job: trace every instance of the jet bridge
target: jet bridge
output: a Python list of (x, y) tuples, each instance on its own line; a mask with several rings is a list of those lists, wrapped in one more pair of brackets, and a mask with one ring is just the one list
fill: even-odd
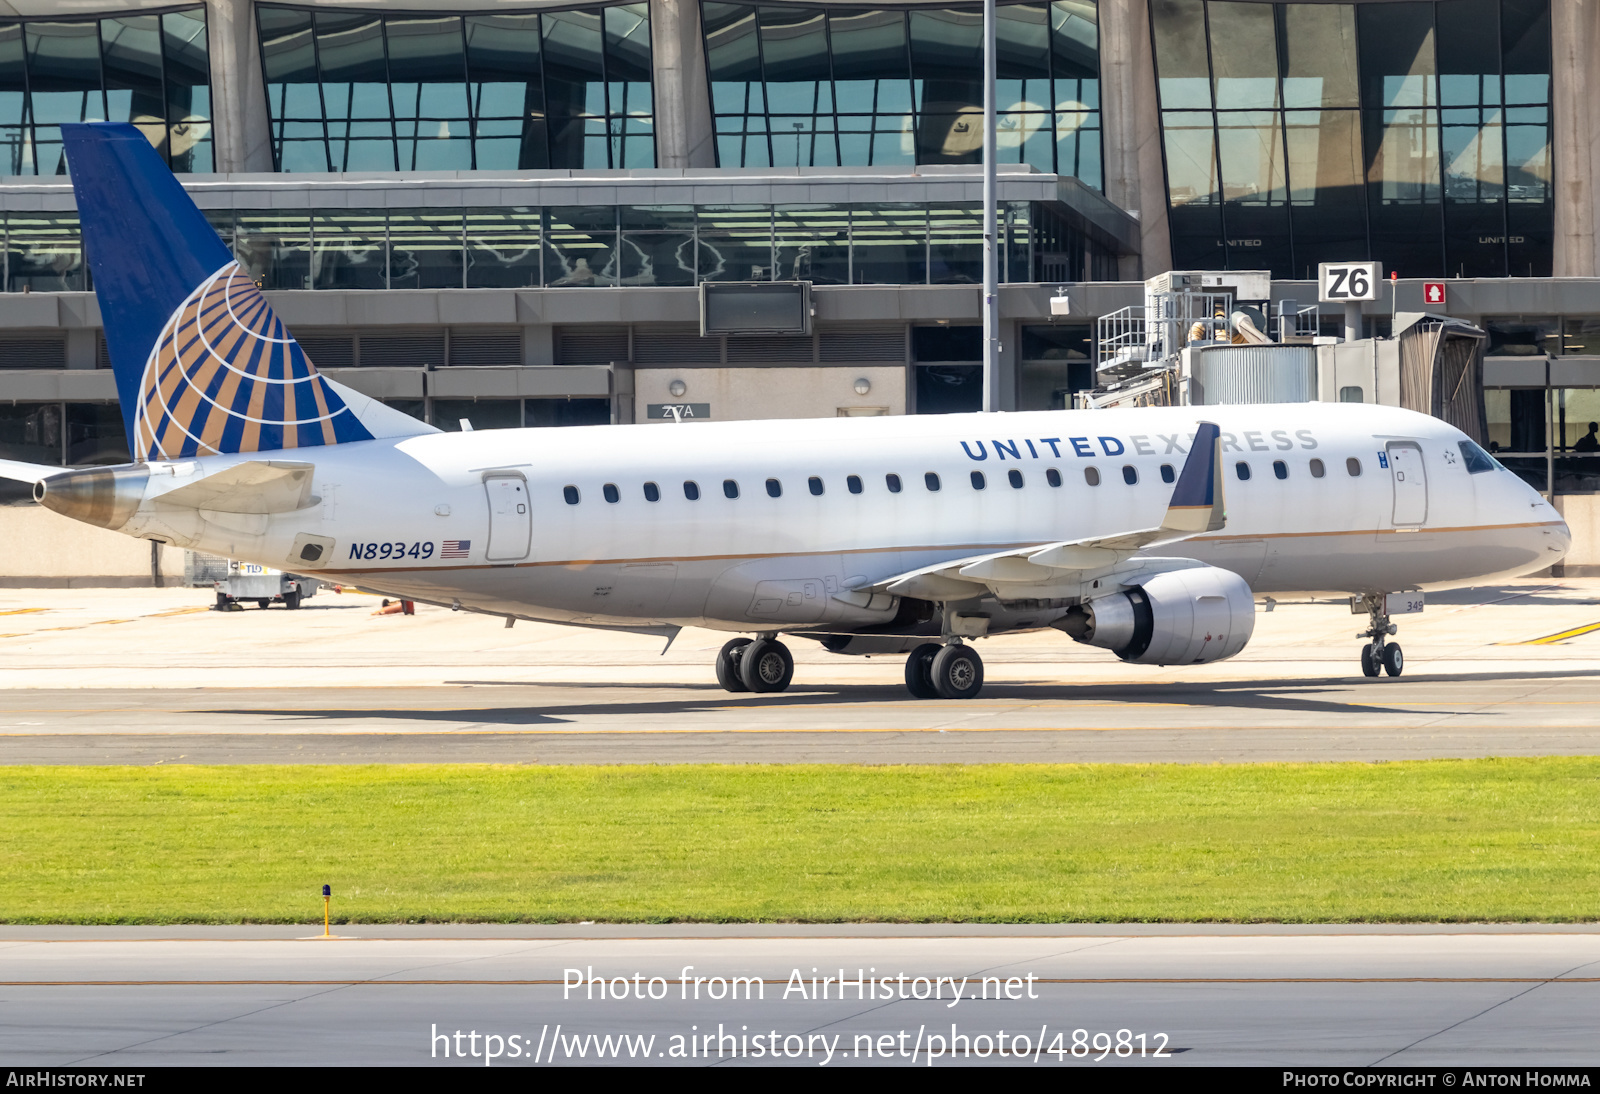
[(1392, 338), (1348, 340), (1321, 334), (1320, 307), (1286, 299), (1270, 302), (1270, 275), (1263, 271), (1173, 271), (1145, 282), (1145, 302), (1101, 317), (1097, 324), (1096, 389), (1076, 394), (1075, 405), (1082, 408), (1160, 405), (1195, 405), (1319, 401), (1369, 402), (1415, 409), (1446, 421), (1483, 443), (1486, 433), (1482, 388), (1482, 362), (1487, 333), (1459, 318), (1420, 312), (1395, 314)]

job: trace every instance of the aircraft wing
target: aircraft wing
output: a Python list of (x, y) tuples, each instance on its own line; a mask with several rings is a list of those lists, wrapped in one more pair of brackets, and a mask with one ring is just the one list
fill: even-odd
[(948, 561), (890, 577), (871, 586), (874, 590), (932, 600), (952, 600), (981, 595), (986, 591), (1017, 597), (1038, 590), (1080, 581), (1085, 573), (1108, 570), (1137, 553), (1225, 527), (1225, 519), (1219, 426), (1203, 421), (1173, 491), (1164, 519), (1157, 527), (1104, 536), (1037, 544)]
[(19, 482), (34, 483), (49, 476), (62, 473), (69, 469), (58, 466), (38, 465), (16, 461), (0, 460), (0, 478)]

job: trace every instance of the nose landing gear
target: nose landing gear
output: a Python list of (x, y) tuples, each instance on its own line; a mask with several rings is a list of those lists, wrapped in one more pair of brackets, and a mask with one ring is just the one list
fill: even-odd
[(1404, 666), (1404, 654), (1399, 644), (1386, 641), (1388, 637), (1397, 633), (1398, 627), (1391, 622), (1385, 608), (1383, 594), (1367, 594), (1364, 599), (1370, 619), (1369, 629), (1357, 634), (1357, 638), (1366, 638), (1371, 641), (1361, 648), (1360, 662), (1363, 675), (1370, 678), (1377, 677), (1381, 671), (1392, 677), (1401, 676)]

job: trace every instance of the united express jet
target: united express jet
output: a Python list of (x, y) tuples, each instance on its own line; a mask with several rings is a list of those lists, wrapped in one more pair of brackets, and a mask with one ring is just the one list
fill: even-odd
[(716, 677), (727, 691), (779, 692), (790, 684), (794, 662), (780, 635), (810, 638), (838, 654), (905, 653), (907, 689), (918, 698), (972, 698), (984, 682), (976, 638), (1048, 627), (1141, 665), (1219, 662), (1249, 642), (1258, 595), (1344, 595), (1369, 621), (1359, 653), (1364, 674), (1399, 676), (1404, 662), (1389, 615), (1419, 607), (1421, 591), (1506, 579), (1551, 566), (1571, 545), (1568, 527), (1545, 500), (1460, 431), (1428, 415), (1373, 405), (1316, 403), (442, 432), (322, 376), (138, 130), (122, 123), (61, 126), (133, 460), (124, 466), (73, 470), (5, 462), (0, 475), (33, 484), (39, 503), (92, 526), (490, 616), (673, 635), (687, 625), (735, 633), (716, 657)]

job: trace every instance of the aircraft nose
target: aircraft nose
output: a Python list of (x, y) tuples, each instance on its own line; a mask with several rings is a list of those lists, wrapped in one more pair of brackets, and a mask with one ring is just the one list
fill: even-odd
[(1551, 549), (1558, 552), (1562, 558), (1570, 551), (1572, 544), (1572, 535), (1569, 525), (1558, 515), (1557, 523), (1550, 528), (1552, 540)]
[(1536, 533), (1540, 541), (1541, 556), (1549, 565), (1558, 562), (1571, 550), (1573, 538), (1571, 529), (1561, 513), (1547, 500), (1540, 495), (1534, 507), (1536, 526), (1528, 530)]

